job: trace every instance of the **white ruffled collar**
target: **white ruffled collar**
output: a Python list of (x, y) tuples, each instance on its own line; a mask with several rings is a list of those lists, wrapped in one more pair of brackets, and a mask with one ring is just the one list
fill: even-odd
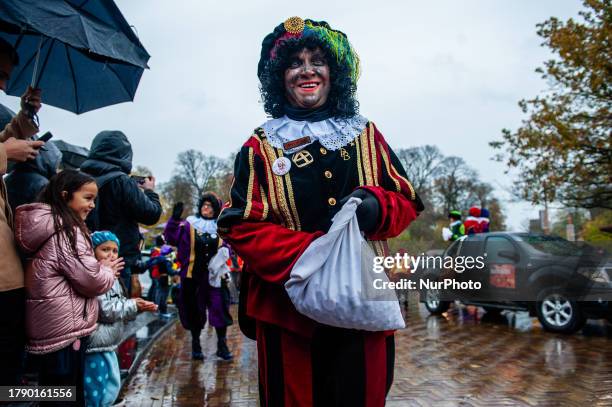
[[(318, 141), (327, 149), (333, 151), (338, 150), (352, 141), (363, 132), (368, 122), (366, 118), (360, 115), (356, 115), (347, 119), (332, 118), (316, 122), (298, 121), (290, 119), (286, 116), (276, 119), (269, 120), (261, 126), (265, 133), (269, 143), (274, 147), (282, 149), (286, 154), (290, 154), (300, 150), (313, 142)], [(284, 143), (290, 142), (308, 136), (311, 142), (288, 149), (283, 148)]]
[(192, 216), (188, 216), (186, 220), (200, 233), (207, 233), (213, 235), (217, 233), (217, 223), (215, 219), (205, 219), (200, 217)]

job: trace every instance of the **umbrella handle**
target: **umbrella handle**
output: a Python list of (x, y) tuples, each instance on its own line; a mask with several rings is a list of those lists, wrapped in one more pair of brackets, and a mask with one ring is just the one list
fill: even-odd
[(38, 47), (35, 61), (34, 66), (31, 83), (31, 87), (34, 88), (36, 83), (38, 67), (41, 51), (43, 41), (43, 37), (41, 34), (40, 39), (39, 45)]
[[(37, 78), (38, 68), (43, 40), (44, 38), (41, 34), (39, 45), (37, 50), (35, 62), (34, 64), (32, 78), (30, 87), (34, 89), (37, 85), (36, 81), (40, 78)], [(30, 105), (26, 103), (25, 109), (28, 116), (34, 123), (38, 127), (40, 126), (37, 114), (34, 112), (34, 108)], [(45, 65), (48, 58), (50, 51), (47, 55), (47, 59), (45, 59)]]

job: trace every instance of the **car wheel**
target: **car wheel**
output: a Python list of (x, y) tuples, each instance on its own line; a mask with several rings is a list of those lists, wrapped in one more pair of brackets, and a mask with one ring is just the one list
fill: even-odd
[(538, 296), (538, 300), (536, 304), (536, 311), (538, 319), (546, 331), (569, 334), (580, 330), (586, 321), (577, 302), (569, 299), (559, 288), (545, 289)]
[(427, 309), (431, 314), (435, 314), (437, 315), (441, 314), (449, 309), (450, 305), (450, 301), (440, 301), (440, 291), (437, 289), (428, 289), (421, 293), (424, 295), (424, 303)]

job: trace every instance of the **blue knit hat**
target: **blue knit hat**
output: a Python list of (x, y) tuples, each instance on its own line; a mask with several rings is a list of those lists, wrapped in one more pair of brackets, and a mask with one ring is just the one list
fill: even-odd
[(97, 231), (92, 234), (91, 237), (94, 249), (98, 246), (108, 241), (116, 242), (118, 248), (120, 247), (120, 243), (118, 238), (113, 232), (107, 231)]

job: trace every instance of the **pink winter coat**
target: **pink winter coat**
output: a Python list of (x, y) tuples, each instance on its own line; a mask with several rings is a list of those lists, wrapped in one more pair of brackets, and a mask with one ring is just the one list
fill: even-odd
[(89, 335), (96, 329), (96, 322), (98, 315), (98, 305), (97, 296), (103, 294), (111, 288), (115, 279), (112, 269), (100, 265), (95, 258), (91, 247), (82, 233), (78, 232), (77, 245), (81, 262), (71, 254), (70, 244), (55, 233), (50, 207), (46, 204), (37, 203), (19, 206), (15, 218), (15, 240), (27, 258), (25, 265), (26, 311), (26, 350), (35, 354), (44, 354), (56, 351), (69, 345), (78, 338)]

